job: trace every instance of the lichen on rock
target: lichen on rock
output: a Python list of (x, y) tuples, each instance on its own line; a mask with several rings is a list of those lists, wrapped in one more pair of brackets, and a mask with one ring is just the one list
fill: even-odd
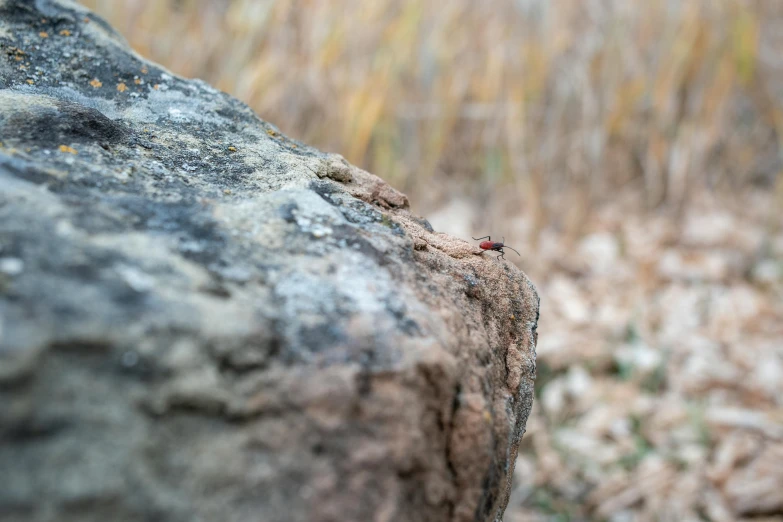
[(184, 80), (131, 52), (118, 34), (99, 18), (71, 1), (5, 0), (0, 3), (0, 468), (8, 478), (0, 490), (0, 517), (17, 520), (428, 521), (499, 520), (506, 503), (518, 444), (532, 403), (538, 297), (528, 278), (511, 264), (475, 255), (474, 245), (433, 231), (428, 222), (410, 212), (407, 198), (378, 177), (288, 137), (238, 101), (197, 80)]

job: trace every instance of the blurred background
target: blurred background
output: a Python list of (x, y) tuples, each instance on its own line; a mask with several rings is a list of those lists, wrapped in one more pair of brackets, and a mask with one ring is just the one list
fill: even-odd
[(783, 6), (783, 2), (728, 0), (451, 0), (447, 2), (403, 0), (83, 0), (122, 32), (136, 50), (179, 74), (202, 79), (243, 100), (287, 134), (325, 150), (337, 152), (408, 194), (414, 211), (429, 218), (436, 230), (460, 236), (502, 236), (523, 255), (506, 257), (528, 272), (542, 294), (536, 402), (520, 452), (506, 522), (549, 520), (682, 521), (783, 521)]

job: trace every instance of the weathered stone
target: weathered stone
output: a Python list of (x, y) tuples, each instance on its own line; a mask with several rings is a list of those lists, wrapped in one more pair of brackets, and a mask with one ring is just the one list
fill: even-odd
[(0, 519), (70, 521), (440, 521), (499, 520), (505, 505), (518, 445), (531, 406), (538, 298), (528, 278), (509, 263), (478, 255), (472, 244), (434, 232), (428, 222), (410, 213), (407, 198), (375, 176), (287, 137), (239, 102), (201, 82), (181, 79), (134, 54), (106, 23), (73, 2), (0, 0), (0, 507)]

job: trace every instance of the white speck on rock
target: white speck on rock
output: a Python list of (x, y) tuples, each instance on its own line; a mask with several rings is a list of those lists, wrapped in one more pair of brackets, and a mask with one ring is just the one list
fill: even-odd
[(317, 225), (311, 229), (311, 233), (313, 237), (318, 238), (322, 238), (326, 236), (330, 235), (334, 232), (330, 227)]
[(117, 269), (119, 274), (128, 285), (136, 292), (145, 292), (150, 290), (154, 287), (155, 279), (134, 267), (124, 266)]
[(24, 270), (24, 263), (21, 259), (13, 257), (8, 257), (4, 258), (0, 258), (0, 272), (10, 276), (15, 276), (21, 274)]

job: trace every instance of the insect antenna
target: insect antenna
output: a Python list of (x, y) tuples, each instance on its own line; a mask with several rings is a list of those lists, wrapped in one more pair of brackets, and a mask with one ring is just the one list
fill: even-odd
[(513, 248), (509, 246), (505, 245), (504, 246), (503, 248), (508, 248), (515, 252), (516, 253), (521, 257), (521, 254)]

